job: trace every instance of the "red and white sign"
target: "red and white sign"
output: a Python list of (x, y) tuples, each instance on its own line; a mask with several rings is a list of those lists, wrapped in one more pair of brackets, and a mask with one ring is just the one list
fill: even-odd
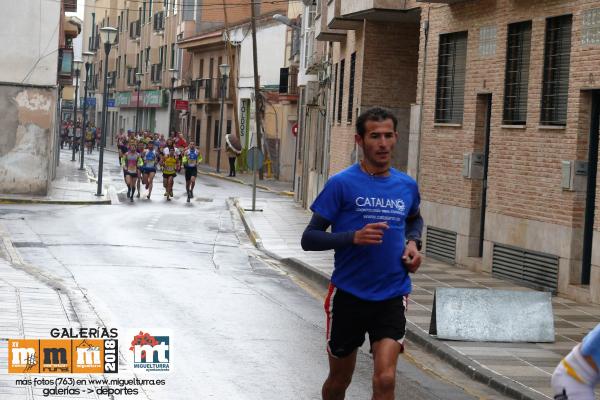
[(298, 123), (296, 122), (292, 127), (291, 131), (294, 136), (297, 136), (298, 132)]
[(189, 105), (189, 101), (185, 100), (175, 100), (175, 109), (178, 110), (188, 110)]

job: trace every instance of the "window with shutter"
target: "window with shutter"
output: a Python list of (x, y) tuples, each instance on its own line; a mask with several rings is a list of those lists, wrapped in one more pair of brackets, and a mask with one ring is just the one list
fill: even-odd
[(546, 26), (545, 47), (544, 62), (541, 113), (540, 123), (544, 125), (566, 125), (567, 113), (568, 86), (570, 62), (572, 16), (568, 15), (546, 19)]
[(337, 119), (338, 123), (341, 123), (342, 109), (343, 90), (344, 82), (344, 80), (345, 60), (341, 60), (340, 62), (339, 79), (339, 83), (338, 104), (338, 108)]
[(435, 122), (442, 123), (462, 123), (464, 103), (464, 90), (466, 70), (467, 32), (460, 32), (440, 35), (440, 39), (438, 59), (438, 72), (436, 96), (436, 101)]
[(289, 68), (285, 67), (287, 68), (280, 68), (280, 74), (279, 89), (279, 93), (288, 93), (288, 84), (289, 72)]
[(355, 52), (351, 55), (350, 68), (350, 72), (348, 101), (347, 117), (347, 121), (350, 122), (353, 120), (353, 106), (354, 86), (355, 72), (356, 56)]
[(528, 92), (528, 83), (530, 63), (531, 31), (532, 24), (530, 20), (525, 22), (517, 23), (508, 25), (507, 47), (506, 60), (505, 83), (503, 119), (503, 124), (510, 125), (526, 125)]

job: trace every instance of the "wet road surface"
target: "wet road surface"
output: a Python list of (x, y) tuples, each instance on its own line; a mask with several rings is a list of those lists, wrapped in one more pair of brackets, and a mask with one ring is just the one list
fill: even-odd
[[(24, 259), (42, 271), (45, 277), (67, 287), (82, 298), (80, 305), (82, 322), (118, 328), (120, 332), (145, 330), (170, 333), (173, 371), (166, 376), (166, 387), (148, 387), (138, 398), (171, 399), (319, 399), (321, 386), (328, 370), (325, 348), (325, 322), (322, 301), (301, 287), (274, 261), (257, 251), (248, 240), (238, 216), (229, 199), (234, 196), (251, 196), (251, 188), (200, 175), (193, 201), (187, 204), (182, 176), (177, 177), (174, 202), (165, 202), (160, 176), (156, 177), (153, 197), (109, 206), (0, 206), (0, 220)], [(472, 399), (476, 397), (438, 377), (415, 366), (408, 357), (401, 360), (398, 370), (396, 399)], [(359, 354), (353, 381), (347, 395), (347, 399), (370, 399), (371, 393), (372, 359), (364, 348)], [(109, 155), (104, 179), (122, 192), (119, 197), (124, 200), (125, 187), (116, 161)], [(127, 353), (128, 337), (120, 337), (121, 354)], [(276, 196), (259, 190), (259, 197)]]

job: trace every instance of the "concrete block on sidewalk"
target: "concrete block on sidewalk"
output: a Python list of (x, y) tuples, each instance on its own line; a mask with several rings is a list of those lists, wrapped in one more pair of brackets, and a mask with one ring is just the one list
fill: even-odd
[(555, 341), (554, 324), (551, 295), (547, 292), (460, 288), (437, 288), (435, 292), (431, 319), (430, 334), (437, 335), (437, 339), (472, 341), (549, 343)]

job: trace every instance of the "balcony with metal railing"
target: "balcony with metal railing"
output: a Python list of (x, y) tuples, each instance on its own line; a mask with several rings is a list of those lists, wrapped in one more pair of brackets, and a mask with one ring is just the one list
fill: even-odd
[(141, 31), (141, 27), (140, 20), (138, 20), (130, 22), (129, 31), (129, 35), (130, 39), (137, 39), (140, 37)]
[(452, 4), (457, 3), (465, 1), (466, 0), (416, 0), (417, 2), (428, 3), (433, 3)]
[(137, 81), (136, 76), (137, 69), (135, 68), (130, 67), (128, 68), (127, 69), (127, 85), (130, 86), (135, 86)]
[(151, 67), (151, 82), (154, 83), (160, 83), (162, 80), (162, 64), (158, 63), (159, 64), (152, 64)]
[[(420, 16), (420, 7), (419, 0), (407, 0), (403, 1), (395, 0), (355, 0), (351, 1), (340, 1), (339, 16), (344, 19), (351, 19), (379, 21), (389, 21), (414, 22), (416, 16)], [(445, 3), (455, 2), (458, 0), (448, 0), (444, 1), (434, 1), (432, 2)]]
[[(340, 42), (346, 40), (346, 31), (338, 29), (332, 29), (328, 24), (328, 8), (324, 1), (320, 5), (321, 9), (317, 11), (315, 18), (314, 23), (315, 38), (320, 41), (333, 42)], [(335, 1), (332, 2), (335, 4)]]
[(97, 51), (99, 46), (99, 36), (97, 35), (93, 35), (88, 38), (88, 47), (89, 51)]
[(60, 84), (65, 85), (72, 85), (73, 79), (73, 49), (67, 48), (59, 48), (58, 63), (58, 80)]
[[(189, 91), (189, 99), (198, 103), (219, 103), (221, 99), (221, 78), (204, 78), (202, 79), (197, 79), (192, 81)], [(228, 85), (225, 89), (225, 101), (230, 101), (231, 99), (229, 88)]]
[(362, 20), (358, 19), (346, 18), (341, 16), (341, 6), (342, 0), (329, 0), (327, 3), (327, 13), (326, 18), (327, 26), (331, 29), (353, 30), (362, 25)]
[(107, 72), (107, 86), (109, 89), (113, 89), (116, 87), (117, 81), (117, 71)]
[(65, 0), (63, 1), (64, 7), (64, 11), (67, 12), (72, 12), (76, 13), (77, 11), (77, 0)]
[(280, 68), (280, 75), (279, 92), (280, 96), (289, 97), (297, 97), (298, 93), (298, 84), (297, 86), (298, 78), (298, 69), (294, 67)]
[(161, 11), (154, 14), (153, 19), (153, 31), (158, 32), (164, 31), (165, 19), (164, 11)]

